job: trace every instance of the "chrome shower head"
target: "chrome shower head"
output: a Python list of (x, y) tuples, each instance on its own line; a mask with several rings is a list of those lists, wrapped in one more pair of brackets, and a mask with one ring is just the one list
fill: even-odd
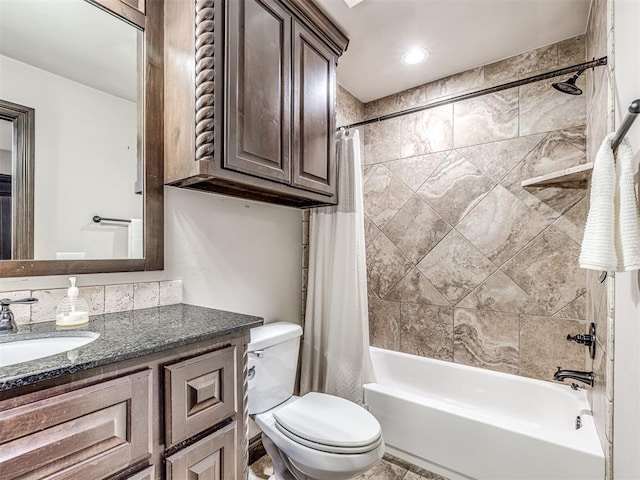
[(574, 95), (579, 95), (583, 93), (579, 87), (575, 85), (576, 81), (580, 75), (584, 72), (584, 70), (580, 70), (572, 77), (564, 82), (553, 83), (552, 86), (557, 90), (563, 93)]

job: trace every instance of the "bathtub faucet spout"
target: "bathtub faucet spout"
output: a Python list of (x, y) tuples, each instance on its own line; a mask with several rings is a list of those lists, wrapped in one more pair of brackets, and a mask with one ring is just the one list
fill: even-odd
[(562, 370), (559, 366), (553, 377), (557, 381), (564, 381), (565, 378), (568, 378), (580, 381), (592, 387), (594, 386), (594, 372), (588, 372), (572, 370)]

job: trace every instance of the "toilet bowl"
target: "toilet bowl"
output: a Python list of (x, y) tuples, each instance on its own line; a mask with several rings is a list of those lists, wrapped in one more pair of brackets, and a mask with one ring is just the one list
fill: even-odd
[(297, 325), (285, 322), (278, 322), (252, 329), (249, 347), (249, 413), (263, 432), (263, 444), (274, 465), (274, 475), (270, 480), (345, 480), (353, 478), (371, 468), (384, 455), (384, 444), (380, 424), (371, 414), (359, 405), (336, 396), (313, 392), (300, 397), (293, 396), (293, 386), (295, 378), (301, 328)]

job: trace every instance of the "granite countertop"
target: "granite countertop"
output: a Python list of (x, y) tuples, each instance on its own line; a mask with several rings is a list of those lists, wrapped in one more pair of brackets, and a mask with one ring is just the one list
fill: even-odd
[(184, 304), (166, 306), (92, 316), (88, 324), (74, 328), (57, 329), (54, 322), (35, 323), (19, 326), (19, 333), (0, 336), (0, 357), (3, 343), (23, 339), (47, 337), (53, 335), (88, 336), (92, 331), (101, 334), (97, 339), (83, 346), (70, 351), (22, 363), (0, 367), (0, 391), (37, 383), (41, 381), (178, 347), (220, 337), (261, 325), (263, 318)]

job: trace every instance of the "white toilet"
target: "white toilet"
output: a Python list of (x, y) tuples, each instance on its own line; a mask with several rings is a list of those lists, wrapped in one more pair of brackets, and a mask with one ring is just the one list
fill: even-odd
[(263, 432), (263, 444), (273, 462), (274, 474), (269, 480), (343, 480), (350, 479), (366, 471), (383, 457), (384, 445), (380, 424), (368, 411), (352, 402), (335, 396), (319, 393), (310, 393), (300, 397), (293, 396), (300, 338), (302, 331), (300, 326), (286, 322), (277, 322), (252, 329), (249, 347), (249, 368), (248, 405), (249, 413)]

